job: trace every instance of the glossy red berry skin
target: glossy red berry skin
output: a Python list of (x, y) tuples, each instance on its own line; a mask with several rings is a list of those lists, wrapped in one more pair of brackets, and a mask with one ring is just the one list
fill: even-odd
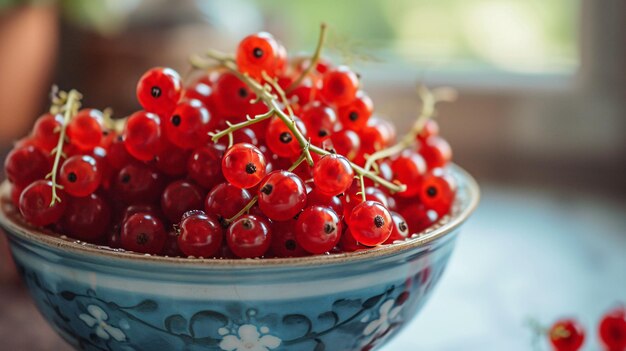
[(186, 149), (182, 149), (168, 143), (162, 149), (157, 155), (155, 165), (157, 169), (168, 176), (177, 177), (184, 176), (187, 172), (188, 162), (192, 152), (192, 150)]
[(347, 252), (351, 252), (368, 249), (368, 247), (359, 243), (354, 237), (351, 232), (347, 227), (340, 239), (339, 246), (341, 250)]
[(179, 180), (171, 183), (166, 187), (161, 196), (161, 209), (169, 221), (173, 223), (176, 223), (180, 221), (183, 214), (190, 210), (202, 209), (204, 201), (204, 192), (200, 187), (193, 183), (185, 180)]
[(421, 202), (428, 208), (434, 210), (441, 217), (449, 213), (454, 202), (456, 194), (457, 185), (456, 181), (451, 174), (440, 168), (435, 168), (427, 173), (422, 182), (421, 189), (419, 194)]
[(117, 135), (113, 140), (107, 148), (107, 162), (113, 170), (118, 170), (131, 163), (135, 162), (135, 158), (133, 158), (127, 150), (124, 140), (122, 135)]
[(420, 203), (413, 203), (405, 207), (400, 210), (400, 214), (404, 217), (409, 228), (409, 235), (413, 234), (417, 234), (422, 232), (436, 223), (439, 218), (436, 212), (427, 208), (426, 206)]
[[(331, 149), (337, 153), (345, 156), (348, 160), (353, 161), (357, 155), (359, 151), (360, 147), (360, 139), (359, 135), (355, 132), (349, 129), (345, 129), (334, 133), (330, 136), (329, 145)], [(326, 148), (326, 143), (322, 146)]]
[(103, 117), (101, 111), (93, 109), (83, 109), (78, 112), (71, 120), (67, 127), (67, 135), (73, 145), (83, 151), (90, 150), (99, 145), (101, 141), (103, 133)]
[(436, 135), (426, 138), (421, 144), (419, 151), (426, 163), (429, 169), (445, 167), (452, 159), (452, 149), (446, 140)]
[(306, 207), (317, 206), (329, 207), (341, 218), (343, 218), (343, 205), (339, 196), (329, 196), (318, 191), (317, 188), (313, 188), (312, 190), (307, 193), (307, 203)]
[(17, 147), (10, 151), (5, 160), (4, 166), (7, 177), (12, 183), (20, 187), (24, 187), (37, 180), (43, 179), (50, 172), (51, 166), (50, 158), (44, 152), (32, 145), (24, 145), (26, 146)]
[(394, 224), (391, 235), (389, 237), (383, 244), (391, 244), (395, 241), (403, 241), (409, 237), (409, 229), (408, 225), (403, 217), (399, 214), (395, 212), (390, 212), (393, 220)]
[(221, 183), (213, 188), (208, 194), (205, 200), (205, 212), (209, 215), (213, 215), (218, 217), (218, 219), (227, 219), (231, 218), (235, 215), (247, 204), (251, 201), (252, 197), (248, 191), (237, 187), (228, 183)]
[(251, 188), (258, 184), (266, 174), (267, 163), (265, 157), (261, 151), (253, 145), (245, 143), (239, 143), (234, 145), (226, 151), (222, 160), (222, 171), (225, 178), (228, 182), (240, 188)]
[(373, 103), (370, 97), (362, 91), (358, 91), (356, 95), (355, 99), (347, 105), (343, 106), (338, 109), (338, 117), (344, 128), (350, 129), (356, 131), (360, 131), (366, 124), (373, 112)]
[(389, 237), (393, 229), (394, 223), (390, 213), (382, 204), (374, 201), (365, 201), (354, 208), (350, 217), (349, 227), (354, 238), (360, 243), (367, 246), (375, 246), (384, 243)]
[(148, 161), (154, 159), (161, 150), (163, 145), (162, 139), (163, 135), (161, 122), (161, 118), (157, 115), (153, 113), (142, 111), (137, 111), (128, 118), (123, 134), (124, 145), (127, 152), (135, 158), (142, 161)]
[[(300, 144), (294, 135), (280, 118), (274, 117), (270, 122), (266, 132), (265, 140), (268, 147), (272, 152), (280, 157), (290, 158), (299, 156), (301, 152)], [(306, 136), (307, 131), (305, 126), (300, 119), (296, 118), (296, 127), (300, 130), (302, 134)]]
[(226, 72), (222, 74), (215, 84), (214, 92), (216, 107), (223, 115), (230, 117), (245, 117), (246, 112), (250, 102), (255, 97), (249, 89), (238, 77), (231, 73)]
[(435, 120), (429, 119), (425, 124), (422, 130), (417, 136), (417, 140), (419, 141), (423, 141), (432, 136), (440, 135), (439, 134), (439, 126), (437, 122)]
[(192, 153), (188, 161), (187, 168), (189, 177), (205, 189), (211, 189), (215, 186), (223, 181), (223, 177), (221, 169), (221, 163), (224, 152), (221, 146), (213, 144), (211, 144), (195, 149)]
[(238, 67), (241, 72), (246, 73), (257, 79), (262, 79), (262, 72), (265, 71), (270, 77), (274, 77), (279, 64), (280, 48), (280, 44), (276, 41), (272, 35), (266, 32), (261, 32), (255, 34), (249, 35), (240, 42), (236, 54), (236, 62)]
[(100, 196), (94, 193), (84, 197), (79, 197), (69, 198), (66, 210), (61, 220), (61, 225), (65, 233), (74, 238), (85, 241), (93, 242), (104, 236), (107, 232), (110, 224), (111, 214), (111, 210), (109, 204)]
[(132, 163), (121, 169), (115, 178), (113, 184), (113, 194), (126, 204), (135, 204), (139, 203), (148, 204), (156, 202), (160, 197), (164, 185), (162, 176), (150, 167), (146, 165), (138, 163)]
[(311, 142), (315, 145), (320, 145), (323, 140), (331, 136), (337, 126), (337, 117), (333, 109), (325, 105), (316, 102), (305, 107), (301, 114), (302, 120), (311, 139)]
[(56, 190), (57, 195), (61, 198), (61, 202), (57, 201), (53, 206), (50, 206), (52, 199), (52, 182), (44, 180), (37, 180), (25, 188), (20, 195), (19, 208), (21, 214), (31, 224), (37, 226), (45, 226), (57, 222), (63, 215), (65, 211), (67, 203), (67, 199), (64, 193), (60, 188)]
[(123, 249), (140, 253), (153, 254), (159, 254), (163, 251), (167, 238), (167, 234), (161, 221), (157, 218), (150, 214), (140, 212), (132, 215), (126, 219), (121, 228), (120, 243)]
[(264, 256), (270, 246), (272, 238), (271, 228), (269, 222), (261, 217), (253, 215), (243, 215), (230, 224), (226, 236), (228, 246), (233, 253), (238, 257), (243, 258), (252, 258)]
[(600, 322), (599, 329), (599, 335), (603, 345), (607, 351), (626, 351), (626, 308), (620, 307), (606, 313)]
[(420, 193), (423, 178), (426, 172), (426, 164), (420, 154), (408, 149), (405, 150), (392, 161), (391, 166), (394, 178), (407, 187), (405, 191), (397, 193), (399, 197), (412, 197)]
[(211, 257), (217, 255), (221, 248), (223, 240), (223, 230), (218, 220), (214, 216), (203, 214), (197, 214), (188, 217), (182, 220), (179, 225), (180, 233), (178, 237), (178, 246), (184, 255), (199, 257)]
[(350, 70), (347, 66), (339, 66), (325, 73), (322, 78), (322, 86), (320, 92), (321, 99), (324, 103), (333, 105), (338, 107), (345, 106), (355, 99), (359, 86), (359, 80), (356, 74)]
[(271, 223), (272, 235), (272, 240), (269, 251), (271, 252), (273, 256), (278, 258), (295, 257), (301, 257), (309, 255), (296, 241), (295, 230), (296, 219), (292, 219), (287, 221), (275, 221)]
[(64, 191), (73, 196), (78, 197), (83, 197), (92, 194), (100, 186), (102, 178), (102, 171), (94, 157), (87, 155), (75, 155), (64, 161), (60, 171), (59, 183), (64, 187)]
[(354, 177), (354, 172), (347, 158), (338, 154), (330, 154), (321, 158), (313, 167), (313, 178), (317, 189), (315, 190), (330, 196), (335, 196), (345, 192), (349, 188), (353, 181)]
[(306, 204), (306, 190), (303, 182), (298, 176), (291, 172), (281, 170), (277, 170), (268, 174), (260, 184), (258, 195), (258, 200), (259, 206), (265, 215), (271, 219), (280, 221), (292, 218), (302, 210)]
[(213, 106), (213, 89), (210, 85), (203, 81), (198, 81), (185, 89), (183, 98), (188, 100), (195, 99), (201, 101), (206, 108), (210, 111)]
[(46, 152), (50, 152), (57, 146), (61, 127), (63, 123), (63, 116), (59, 114), (55, 114), (47, 113), (38, 118), (33, 128), (32, 134), (33, 142), (37, 147)]
[(582, 346), (585, 339), (585, 333), (583, 328), (576, 320), (570, 319), (563, 319), (554, 323), (548, 332), (549, 340), (555, 351), (578, 351)]
[(10, 184), (10, 189), (11, 191), (10, 196), (12, 204), (16, 207), (20, 206), (19, 205), (19, 202), (20, 196), (22, 192), (24, 189), (23, 187), (20, 187), (14, 184)]
[(342, 223), (339, 217), (334, 211), (327, 207), (317, 206), (313, 206), (307, 208), (299, 215), (295, 225), (296, 240), (300, 246), (308, 252), (314, 254), (321, 254), (332, 250), (339, 242), (342, 231)]
[(141, 77), (137, 85), (136, 93), (138, 101), (145, 110), (156, 114), (164, 118), (169, 117), (176, 107), (182, 94), (182, 88), (181, 79), (178, 73), (170, 68), (157, 67), (149, 70)]
[(209, 137), (208, 133), (211, 126), (211, 117), (208, 111), (199, 100), (185, 100), (178, 105), (172, 114), (168, 119), (164, 126), (166, 135), (169, 141), (178, 147), (185, 149), (193, 149), (205, 145), (208, 141)]

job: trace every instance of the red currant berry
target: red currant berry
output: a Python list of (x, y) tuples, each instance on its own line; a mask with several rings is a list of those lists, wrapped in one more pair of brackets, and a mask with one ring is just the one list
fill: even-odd
[(298, 217), (295, 227), (296, 239), (299, 245), (308, 252), (314, 254), (321, 254), (331, 250), (338, 244), (342, 232), (341, 221), (337, 214), (328, 207), (314, 206), (305, 209)]
[[(298, 114), (296, 111), (307, 105), (315, 99), (317, 90), (316, 85), (317, 80), (310, 76), (308, 76), (303, 79), (301, 83), (286, 94), (287, 99), (291, 102), (292, 109)], [(291, 77), (283, 76), (277, 81), (283, 90), (287, 90), (295, 80)]]
[(170, 257), (179, 257), (183, 256), (183, 254), (179, 247), (178, 242), (178, 234), (176, 230), (172, 229), (168, 231), (167, 236), (166, 242), (163, 250), (162, 255)]
[(261, 183), (259, 188), (258, 197), (258, 202), (260, 208), (266, 216), (273, 220), (287, 220), (294, 217), (303, 209), (306, 204), (306, 190), (304, 184), (300, 178), (293, 173), (282, 170), (270, 172)]
[(347, 228), (342, 235), (340, 240), (339, 245), (342, 251), (348, 252), (352, 252), (362, 250), (368, 249), (368, 247), (359, 243), (354, 237), (351, 232), (349, 228)]
[(264, 256), (271, 244), (271, 229), (268, 221), (259, 216), (251, 215), (243, 215), (232, 223), (229, 227), (226, 235), (228, 247), (237, 256), (241, 258), (252, 258)]
[[(345, 129), (338, 132), (333, 133), (330, 138), (329, 148), (337, 153), (337, 154), (344, 155), (348, 160), (353, 161), (357, 155), (359, 151), (360, 147), (360, 139), (359, 135), (355, 132), (349, 129)], [(324, 143), (323, 147), (325, 148), (328, 146)]]
[(20, 195), (19, 204), (19, 209), (21, 214), (27, 221), (36, 226), (45, 226), (56, 222), (63, 216), (66, 206), (66, 199), (63, 191), (56, 188), (56, 193), (61, 198), (61, 202), (57, 201), (51, 207), (53, 185), (51, 181), (41, 180), (37, 180), (25, 188)]
[(181, 78), (177, 72), (169, 68), (157, 67), (149, 70), (141, 77), (137, 85), (136, 93), (138, 101), (145, 110), (156, 114), (162, 117), (170, 116), (174, 110), (182, 94)]
[(123, 134), (124, 145), (128, 153), (137, 159), (143, 161), (148, 161), (155, 158), (162, 148), (162, 131), (161, 120), (157, 114), (142, 111), (138, 111), (128, 118)]
[[(279, 117), (274, 117), (270, 122), (266, 132), (265, 140), (268, 147), (271, 151), (280, 157), (290, 158), (299, 156), (301, 152), (300, 144), (294, 135), (284, 122)], [(297, 127), (303, 135), (306, 135), (307, 131), (305, 126), (300, 119), (295, 118)]]
[(62, 219), (62, 227), (67, 234), (74, 238), (85, 241), (93, 242), (102, 237), (107, 233), (111, 217), (111, 211), (107, 202), (101, 197), (95, 193), (88, 196), (69, 199), (65, 213)]
[(315, 165), (313, 169), (313, 178), (316, 186), (316, 190), (322, 193), (332, 196), (338, 195), (345, 192), (349, 188), (353, 181), (354, 177), (354, 172), (350, 163), (345, 157), (337, 154), (330, 154), (321, 158)]
[(156, 168), (163, 173), (170, 176), (177, 177), (184, 176), (187, 171), (188, 162), (192, 151), (187, 149), (182, 149), (168, 143), (156, 156)]
[(92, 194), (100, 185), (102, 177), (102, 172), (98, 165), (97, 161), (92, 156), (84, 155), (77, 155), (69, 158), (63, 163), (60, 172), (60, 179), (59, 183), (64, 187), (65, 192), (76, 197), (83, 197)]
[(350, 129), (356, 131), (361, 130), (366, 124), (373, 112), (373, 103), (369, 96), (362, 91), (358, 91), (355, 99), (347, 105), (343, 106), (338, 109), (338, 117), (344, 128)]
[(455, 198), (457, 185), (455, 180), (451, 175), (440, 168), (435, 168), (426, 174), (422, 181), (420, 193), (419, 193), (421, 201), (426, 207), (435, 211), (441, 217), (449, 213)]
[[(233, 144), (244, 143), (251, 144), (255, 146), (259, 146), (259, 140), (256, 135), (253, 129), (249, 128), (243, 128), (233, 132)], [(222, 146), (224, 149), (228, 148), (228, 144), (229, 142), (227, 137), (219, 139), (218, 144)], [(224, 129), (228, 127), (226, 125), (222, 128), (217, 129)]]
[(205, 107), (211, 111), (211, 107), (214, 102), (212, 97), (213, 95), (213, 90), (211, 86), (203, 81), (199, 81), (190, 86), (186, 88), (184, 94), (184, 98), (189, 100), (193, 99), (201, 101)]
[(211, 119), (208, 111), (199, 100), (187, 100), (182, 102), (178, 105), (165, 125), (165, 132), (170, 142), (179, 147), (185, 149), (191, 149), (199, 147), (207, 143), (209, 137), (208, 133), (211, 126)]
[(162, 218), (163, 216), (161, 209), (155, 204), (134, 204), (128, 206), (124, 208), (121, 218), (124, 223), (128, 218), (134, 214), (139, 213), (144, 213), (149, 214), (157, 218)]
[(435, 136), (439, 134), (439, 126), (437, 122), (435, 120), (429, 119), (425, 124), (423, 128), (417, 136), (417, 140), (419, 141), (423, 141), (432, 136)]
[(607, 351), (622, 351), (626, 350), (626, 310), (623, 306), (610, 311), (604, 315), (600, 323), (599, 330), (599, 336)]
[(302, 112), (302, 118), (312, 142), (315, 145), (321, 145), (322, 140), (332, 135), (337, 124), (337, 118), (335, 112), (329, 107), (316, 102), (306, 107)]
[(94, 109), (83, 109), (74, 116), (67, 127), (67, 134), (72, 144), (81, 150), (90, 150), (99, 145), (102, 139), (103, 133), (103, 117), (101, 111)]
[(554, 323), (548, 332), (550, 342), (556, 351), (576, 351), (580, 349), (584, 341), (585, 337), (584, 329), (576, 320), (570, 319), (563, 319)]
[(212, 189), (208, 194), (205, 200), (205, 210), (207, 214), (216, 216), (222, 221), (231, 218), (235, 215), (247, 204), (251, 201), (252, 197), (248, 191), (237, 187), (228, 183), (221, 183)]
[(391, 235), (389, 237), (383, 244), (391, 244), (395, 241), (402, 241), (408, 238), (409, 234), (409, 229), (408, 225), (403, 217), (399, 214), (395, 212), (391, 212), (391, 214), (394, 224)]
[(316, 206), (321, 206), (330, 208), (342, 218), (343, 218), (343, 204), (338, 196), (329, 196), (318, 191), (317, 188), (313, 188), (312, 190), (307, 193), (307, 207)]
[(120, 170), (117, 176), (114, 180), (113, 188), (114, 194), (127, 204), (140, 203), (152, 203), (157, 201), (160, 197), (163, 186), (163, 180), (161, 175), (146, 165), (134, 163), (126, 166)]
[(135, 161), (133, 158), (128, 152), (126, 148), (125, 144), (121, 135), (116, 136), (107, 149), (107, 162), (113, 170), (118, 170), (131, 163)]
[(180, 221), (183, 214), (190, 210), (199, 209), (203, 208), (204, 197), (204, 193), (200, 187), (186, 180), (179, 180), (171, 183), (166, 187), (161, 197), (161, 207), (166, 217), (173, 223)]
[(265, 175), (267, 163), (263, 154), (258, 148), (253, 145), (245, 143), (238, 143), (226, 151), (222, 161), (222, 171), (224, 176), (229, 183), (241, 188), (249, 188), (253, 187), (259, 183)]
[(221, 167), (222, 157), (224, 152), (220, 145), (210, 144), (194, 150), (190, 157), (187, 165), (188, 175), (192, 179), (198, 184), (206, 189), (211, 189), (216, 185), (223, 181), (223, 177)]
[(339, 66), (325, 73), (322, 79), (322, 86), (320, 92), (320, 96), (323, 102), (340, 107), (348, 104), (355, 99), (356, 94), (359, 87), (359, 80), (357, 75), (346, 66)]
[(250, 35), (243, 39), (239, 44), (236, 55), (236, 62), (238, 67), (241, 72), (246, 73), (257, 79), (261, 79), (263, 70), (271, 77), (273, 77), (279, 63), (280, 46), (271, 34), (264, 32), (254, 34)]
[(18, 186), (14, 184), (9, 184), (11, 185), (10, 189), (11, 191), (10, 195), (12, 204), (17, 207), (19, 206), (19, 201), (21, 194), (24, 189), (24, 188)]
[(49, 157), (39, 149), (32, 145), (27, 145), (20, 147), (14, 148), (7, 156), (5, 160), (5, 171), (9, 180), (19, 187), (24, 187), (37, 180), (44, 179), (50, 170), (51, 166)]
[(419, 150), (420, 153), (426, 162), (429, 169), (441, 167), (445, 167), (447, 163), (451, 161), (452, 157), (452, 150), (450, 146), (446, 140), (438, 136), (431, 136), (424, 140)]
[(398, 193), (398, 196), (405, 197), (412, 197), (416, 195), (420, 192), (423, 177), (426, 172), (426, 164), (421, 156), (412, 150), (406, 149), (392, 161), (391, 167), (395, 179), (406, 186), (406, 190)]
[(432, 226), (438, 220), (438, 216), (436, 212), (427, 208), (427, 207), (420, 203), (413, 203), (403, 208), (399, 213), (404, 217), (409, 228), (409, 234), (416, 234), (421, 233), (425, 230)]
[(179, 227), (178, 246), (183, 253), (188, 256), (203, 257), (211, 257), (216, 255), (220, 251), (223, 240), (223, 230), (219, 222), (215, 217), (204, 214), (197, 214), (185, 218), (180, 222)]
[(309, 254), (297, 243), (295, 233), (295, 226), (296, 220), (292, 219), (287, 221), (275, 221), (271, 223), (272, 235), (272, 240), (270, 250), (275, 257), (283, 258), (290, 257), (302, 257)]
[(394, 226), (394, 223), (390, 213), (382, 204), (374, 201), (365, 201), (354, 208), (351, 215), (349, 224), (351, 232), (355, 239), (360, 243), (367, 246), (375, 246), (384, 243), (390, 236)]
[(246, 85), (238, 77), (231, 73), (228, 72), (221, 75), (215, 85), (214, 95), (215, 95), (216, 108), (223, 114), (227, 116), (232, 116), (241, 117), (245, 116), (250, 101), (254, 98), (253, 94)]
[(55, 114), (47, 113), (38, 118), (33, 128), (32, 136), (34, 144), (43, 151), (50, 152), (57, 146), (59, 138), (59, 133), (64, 121), (63, 116), (59, 114)]
[(151, 254), (160, 254), (163, 250), (167, 238), (167, 234), (161, 221), (157, 218), (150, 214), (144, 213), (135, 213), (128, 218), (123, 224), (120, 235), (121, 247), (126, 250), (142, 253)]

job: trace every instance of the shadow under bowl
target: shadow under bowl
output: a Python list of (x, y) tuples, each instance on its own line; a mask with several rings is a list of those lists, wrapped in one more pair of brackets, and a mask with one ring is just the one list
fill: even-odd
[(15, 263), (39, 310), (52, 327), (71, 345), (80, 350), (266, 350), (312, 351), (372, 350), (384, 344), (416, 315), (439, 280), (452, 253), (460, 227), (478, 205), (479, 191), (475, 179), (455, 165), (450, 168), (459, 186), (453, 211), (434, 227), (405, 241), (358, 252), (296, 258), (231, 260), (158, 257), (117, 250), (76, 241), (55, 233), (32, 227), (24, 221), (9, 200), (9, 184), (5, 182), (0, 189), (0, 224), (7, 232)]

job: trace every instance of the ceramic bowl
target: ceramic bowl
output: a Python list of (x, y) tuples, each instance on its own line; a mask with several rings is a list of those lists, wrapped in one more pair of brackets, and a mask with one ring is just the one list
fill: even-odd
[(477, 205), (479, 194), (477, 184), (468, 174), (456, 166), (450, 167), (460, 186), (452, 213), (434, 227), (406, 241), (359, 252), (297, 258), (232, 260), (226, 259), (197, 259), (158, 257), (115, 250), (75, 241), (28, 225), (10, 204), (8, 183), (1, 187), (0, 223), (8, 235), (14, 260), (39, 310), (52, 327), (70, 344), (80, 350), (148, 350), (311, 351), (372, 350), (381, 346), (413, 318), (424, 304), (442, 275), (452, 253), (460, 227)]

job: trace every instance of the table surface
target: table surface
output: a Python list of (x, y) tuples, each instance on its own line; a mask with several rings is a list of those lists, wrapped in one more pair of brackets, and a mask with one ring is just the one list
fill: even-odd
[[(383, 351), (412, 350), (494, 350), (525, 351), (531, 349), (531, 333), (524, 321), (533, 317), (545, 325), (562, 316), (575, 316), (589, 329), (584, 350), (600, 350), (596, 332), (598, 320), (604, 311), (620, 302), (626, 303), (626, 204), (623, 200), (609, 199), (604, 197), (542, 189), (515, 189), (493, 186), (484, 186), (482, 202), (477, 212), (465, 226), (447, 270), (429, 302), (415, 320), (385, 347)], [(5, 282), (0, 288), (0, 337), (6, 350), (66, 351), (70, 349), (44, 322), (23, 290)], [(544, 343), (539, 349), (548, 350)]]

